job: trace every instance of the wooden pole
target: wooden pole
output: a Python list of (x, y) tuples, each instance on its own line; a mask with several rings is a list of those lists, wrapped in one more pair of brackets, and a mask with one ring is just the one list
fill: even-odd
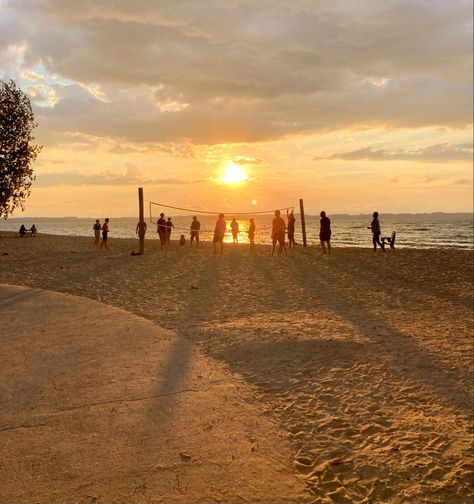
[(303, 199), (301, 199), (299, 200), (300, 206), (300, 213), (302, 230), (303, 242), (303, 246), (306, 247), (307, 245), (306, 232), (305, 219), (304, 210)]
[(143, 188), (138, 188), (139, 202), (139, 225), (138, 229), (139, 239), (139, 254), (142, 255), (144, 254), (144, 242), (145, 234), (144, 211), (144, 205), (143, 192)]

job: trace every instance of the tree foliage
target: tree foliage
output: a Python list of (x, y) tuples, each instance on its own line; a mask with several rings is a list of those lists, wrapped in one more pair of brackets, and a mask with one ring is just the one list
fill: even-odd
[(0, 81), (0, 217), (6, 218), (18, 207), (24, 208), (24, 202), (30, 194), (31, 185), (35, 178), (33, 172), (32, 165), (42, 147), (33, 143), (35, 139), (32, 135), (32, 131), (37, 125), (34, 121), (34, 117), (29, 99), (25, 93), (18, 88), (14, 81), (10, 80), (9, 82)]

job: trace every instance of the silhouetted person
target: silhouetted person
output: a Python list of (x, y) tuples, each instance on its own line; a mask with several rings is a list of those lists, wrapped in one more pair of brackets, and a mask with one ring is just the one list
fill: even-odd
[(168, 217), (166, 224), (166, 243), (169, 244), (172, 230), (173, 227), (174, 229), (174, 226), (172, 222), (171, 217)]
[(190, 245), (191, 247), (193, 242), (195, 239), (198, 247), (199, 245), (199, 239), (200, 223), (195, 215), (193, 218), (191, 225), (190, 241)]
[(373, 238), (373, 243), (374, 253), (376, 252), (377, 244), (381, 247), (384, 252), (384, 248), (385, 249), (384, 243), (380, 241), (380, 237), (381, 233), (380, 224), (378, 218), (379, 214), (375, 211), (373, 214), (373, 219), (371, 223), (371, 226), (367, 228), (372, 230)]
[(232, 234), (233, 239), (233, 243), (235, 244), (239, 243), (238, 242), (239, 224), (238, 223), (235, 217), (233, 217), (230, 226)]
[(255, 240), (254, 242), (256, 226), (252, 217), (249, 222), (250, 222), (249, 226), (248, 231), (247, 230), (250, 246), (250, 250), (253, 251), (255, 250)]
[(179, 241), (180, 246), (184, 246), (186, 242), (185, 236), (182, 233)]
[(147, 229), (147, 224), (144, 220), (142, 223), (138, 222), (136, 228), (136, 233), (140, 238), (143, 237), (144, 239)]
[(32, 237), (36, 237), (37, 235), (37, 229), (34, 223), (31, 227), (29, 233), (30, 231), (30, 236)]
[(213, 242), (214, 250), (214, 254), (217, 254), (217, 247), (220, 243), (220, 253), (222, 256), (223, 250), (223, 245), (226, 228), (226, 223), (224, 219), (224, 214), (220, 213), (217, 219), (214, 232)]
[(326, 248), (325, 244), (327, 244), (327, 249), (329, 256), (331, 252), (331, 243), (330, 245), (331, 234), (330, 219), (326, 215), (325, 211), (321, 211), (320, 216), (321, 217), (320, 222), (320, 231), (319, 235), (324, 254), (326, 254)]
[(275, 216), (272, 222), (272, 256), (273, 258), (276, 246), (277, 241), (279, 244), (279, 254), (283, 249), (286, 256), (287, 254), (285, 242), (285, 233), (286, 225), (284, 219), (280, 215), (280, 210), (275, 210)]
[(27, 232), (26, 227), (22, 224), (19, 230), (19, 236), (21, 237), (25, 237)]
[(157, 221), (157, 232), (159, 236), (160, 242), (160, 249), (164, 249), (166, 242), (167, 235), (166, 232), (167, 226), (165, 218), (164, 219), (165, 214), (161, 212), (160, 217)]
[(94, 236), (94, 244), (96, 247), (100, 244), (99, 243), (101, 228), (100, 220), (98, 219), (97, 218), (93, 226)]
[(109, 224), (109, 218), (106, 218), (104, 223), (102, 226), (102, 241), (100, 247), (101, 250), (105, 245), (106, 250), (107, 248), (108, 250), (108, 237), (109, 227), (108, 222)]
[(289, 213), (287, 208), (287, 214), (288, 224), (287, 233), (288, 237), (289, 247), (295, 246), (294, 234), (295, 230), (295, 225), (296, 219), (295, 219), (293, 210), (292, 209)]

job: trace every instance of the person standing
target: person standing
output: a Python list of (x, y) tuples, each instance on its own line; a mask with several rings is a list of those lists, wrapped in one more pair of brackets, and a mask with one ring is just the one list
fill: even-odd
[(249, 222), (250, 222), (249, 227), (247, 232), (249, 237), (250, 249), (251, 251), (255, 251), (255, 240), (254, 242), (256, 226), (252, 217)]
[(199, 248), (199, 239), (200, 223), (195, 215), (193, 218), (191, 225), (190, 231), (190, 246), (192, 246), (193, 241), (196, 240), (196, 243)]
[(108, 242), (109, 222), (109, 218), (106, 218), (104, 223), (102, 226), (102, 241), (100, 245), (100, 249), (101, 249), (105, 246), (106, 249), (108, 249)]
[(165, 246), (166, 242), (166, 224), (165, 215), (164, 213), (160, 213), (160, 217), (157, 221), (157, 232), (159, 236), (160, 242), (160, 246), (161, 250), (163, 250)]
[(283, 249), (287, 256), (287, 252), (285, 242), (285, 233), (286, 225), (284, 219), (280, 215), (280, 210), (275, 210), (275, 216), (272, 222), (272, 258), (274, 254), (277, 241), (279, 244), (279, 254)]
[(144, 221), (140, 222), (138, 222), (136, 228), (136, 233), (140, 238), (143, 237), (144, 239), (147, 229), (147, 223)]
[(92, 228), (94, 232), (94, 244), (96, 247), (100, 244), (99, 243), (101, 228), (100, 220), (98, 219), (96, 219), (95, 223)]
[(326, 215), (325, 211), (321, 211), (320, 216), (321, 217), (320, 222), (320, 231), (319, 236), (323, 250), (323, 253), (326, 254), (326, 243), (327, 245), (327, 252), (329, 256), (331, 253), (331, 246), (330, 242), (331, 236), (331, 224), (330, 220)]
[(238, 244), (238, 237), (239, 229), (239, 225), (235, 217), (233, 217), (230, 225), (233, 239), (233, 244)]
[(174, 228), (171, 217), (168, 217), (166, 224), (166, 244), (170, 245), (170, 240), (172, 228)]
[(220, 256), (223, 252), (223, 245), (226, 228), (226, 222), (224, 219), (224, 214), (220, 213), (218, 217), (215, 227), (213, 241), (214, 250), (214, 254), (217, 254), (217, 247), (220, 243)]
[(287, 210), (287, 214), (288, 224), (287, 232), (289, 245), (290, 249), (292, 246), (295, 247), (294, 232), (295, 234), (295, 224), (296, 220), (294, 216), (294, 211), (288, 212), (288, 208)]
[(381, 233), (380, 223), (378, 219), (379, 214), (375, 211), (373, 214), (373, 219), (370, 226), (369, 225), (368, 229), (371, 229), (373, 237), (372, 239), (373, 243), (374, 253), (376, 252), (377, 244), (381, 247), (383, 252), (385, 252), (385, 248), (384, 243), (380, 241), (380, 237)]

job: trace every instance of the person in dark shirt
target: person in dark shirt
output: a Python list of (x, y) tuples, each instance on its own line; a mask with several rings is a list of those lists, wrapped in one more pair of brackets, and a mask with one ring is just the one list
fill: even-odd
[(370, 226), (369, 225), (368, 229), (371, 229), (373, 237), (372, 239), (373, 243), (374, 253), (376, 252), (377, 244), (381, 247), (383, 252), (385, 252), (385, 247), (384, 243), (380, 241), (380, 237), (381, 233), (380, 223), (378, 219), (379, 214), (375, 211), (373, 214), (373, 219)]
[(273, 258), (276, 246), (277, 241), (279, 244), (279, 254), (283, 250), (287, 256), (287, 252), (285, 242), (285, 235), (286, 225), (284, 219), (280, 215), (280, 210), (275, 210), (275, 216), (272, 222), (272, 256)]
[(160, 247), (163, 251), (164, 248), (166, 243), (167, 233), (166, 234), (167, 224), (165, 218), (164, 219), (165, 214), (161, 212), (160, 217), (161, 218), (157, 220), (157, 232), (159, 235), (160, 243)]
[[(331, 234), (330, 219), (326, 215), (325, 211), (321, 211), (320, 216), (321, 217), (320, 222), (320, 231), (319, 235), (323, 251), (324, 254), (328, 253), (329, 256), (331, 253), (331, 243), (330, 245)], [(327, 253), (326, 250), (326, 244), (327, 246)]]
[(292, 209), (289, 213), (287, 208), (287, 213), (288, 225), (287, 230), (288, 240), (289, 244), (288, 242), (289, 247), (295, 247), (296, 244), (294, 238), (295, 229), (295, 225), (296, 219), (295, 219), (293, 210)]
[(170, 240), (172, 229), (174, 226), (172, 222), (171, 217), (168, 217), (166, 224), (166, 244), (170, 245)]
[(98, 219), (97, 218), (93, 226), (94, 236), (94, 245), (98, 247), (99, 243), (101, 228), (100, 220)]
[(199, 245), (199, 239), (200, 223), (195, 215), (193, 218), (191, 225), (190, 231), (190, 246), (192, 246), (193, 241), (196, 240), (196, 243), (198, 247)]
[(21, 237), (25, 237), (26, 235), (26, 231), (27, 233), (26, 227), (22, 224), (19, 230), (19, 236)]

